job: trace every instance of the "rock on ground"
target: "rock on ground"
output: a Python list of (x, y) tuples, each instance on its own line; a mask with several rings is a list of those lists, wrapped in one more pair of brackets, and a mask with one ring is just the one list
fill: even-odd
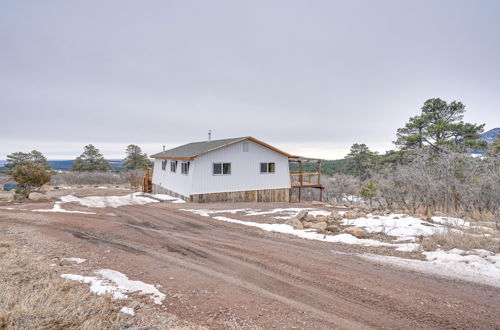
[(295, 217), (295, 219), (300, 220), (298, 221), (303, 221), (306, 217), (308, 214), (309, 213), (305, 210), (301, 210)]
[(301, 221), (296, 218), (292, 218), (288, 220), (284, 223), (291, 226), (295, 229), (303, 229), (304, 227)]
[(50, 198), (44, 194), (37, 192), (31, 192), (28, 198), (31, 200), (36, 201), (49, 200)]
[(341, 232), (342, 230), (339, 226), (335, 225), (328, 225), (326, 229), (326, 231), (332, 232), (335, 233)]
[(327, 227), (328, 226), (326, 222), (318, 222), (313, 224), (308, 228), (317, 230), (319, 232), (324, 232)]
[(358, 238), (366, 238), (367, 236), (367, 235), (366, 231), (361, 228), (355, 227), (349, 227), (345, 229), (344, 228), (343, 232), (349, 234)]

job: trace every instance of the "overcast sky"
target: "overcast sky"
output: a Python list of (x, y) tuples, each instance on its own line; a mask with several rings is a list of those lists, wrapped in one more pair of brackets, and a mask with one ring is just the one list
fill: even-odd
[(419, 112), (424, 100), (435, 97), (461, 101), (467, 106), (466, 121), (486, 124), (486, 130), (500, 126), (500, 1), (455, 0), (335, 1), (165, 1), (35, 1), (1, 0), (0, 8), (0, 160), (11, 152), (38, 149), (50, 159), (68, 159), (80, 154), (85, 144), (92, 143), (109, 158), (122, 157), (127, 144), (136, 143), (149, 153), (161, 151), (162, 145), (170, 146), (207, 139), (207, 129), (212, 129), (214, 139), (252, 135), (291, 153), (311, 157), (342, 158), (353, 143), (359, 142), (381, 152), (391, 148), (397, 129)]

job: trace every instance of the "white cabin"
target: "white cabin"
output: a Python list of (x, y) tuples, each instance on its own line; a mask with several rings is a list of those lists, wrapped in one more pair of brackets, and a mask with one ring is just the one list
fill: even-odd
[(195, 202), (226, 201), (288, 201), (291, 187), (289, 165), (289, 159), (296, 157), (252, 137), (237, 138), (190, 143), (173, 149), (167, 150), (151, 156), (154, 160), (154, 167), (152, 180), (154, 193), (164, 193)]

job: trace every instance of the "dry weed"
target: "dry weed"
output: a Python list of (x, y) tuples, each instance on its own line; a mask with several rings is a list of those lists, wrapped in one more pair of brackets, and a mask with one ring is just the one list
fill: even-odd
[(421, 238), (421, 245), (424, 250), (429, 251), (433, 251), (439, 248), (446, 250), (450, 250), (455, 248), (467, 251), (475, 249), (483, 249), (491, 251), (495, 253), (500, 253), (500, 246), (499, 242), (480, 234), (472, 234), (459, 232), (448, 230), (449, 231), (440, 232), (430, 236)]
[(27, 249), (3, 242), (0, 247), (0, 329), (119, 329), (120, 320), (119, 307), (108, 297), (98, 297), (91, 293), (88, 288), (62, 279), (47, 265), (35, 259), (34, 255)]

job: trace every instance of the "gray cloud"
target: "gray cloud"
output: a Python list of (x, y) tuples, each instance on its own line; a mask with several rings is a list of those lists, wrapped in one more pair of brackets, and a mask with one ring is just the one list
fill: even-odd
[(396, 129), (417, 113), (426, 98), (437, 97), (464, 102), (468, 108), (465, 120), (487, 124), (487, 128), (498, 126), (500, 121), (500, 41), (499, 2), (481, 1), (222, 1), (83, 1), (1, 1), (0, 6), (0, 108), (2, 120), (0, 158), (13, 151), (37, 148), (51, 155), (71, 155), (80, 153), (82, 144), (95, 143), (110, 155), (120, 155), (127, 143), (143, 144), (150, 153), (164, 144), (171, 145), (205, 138), (208, 128), (213, 129), (215, 138), (249, 135), (277, 144), (287, 150), (327, 157), (341, 157), (353, 142), (363, 142), (379, 150), (390, 148)]

